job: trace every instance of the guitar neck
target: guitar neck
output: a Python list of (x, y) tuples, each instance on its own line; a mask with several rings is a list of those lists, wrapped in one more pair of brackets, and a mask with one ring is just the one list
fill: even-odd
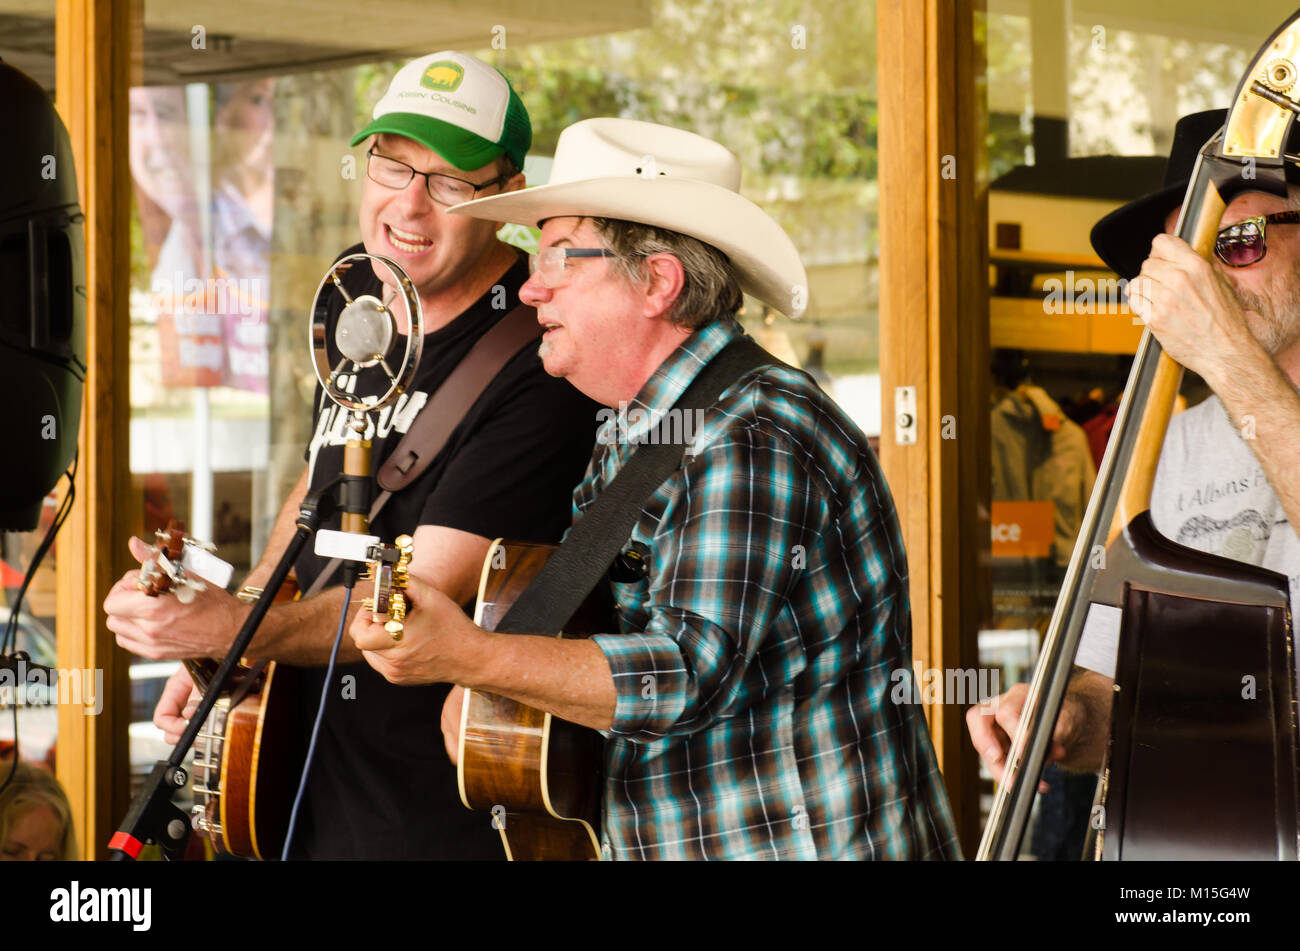
[(183, 661), (185, 667), (190, 674), (195, 684), (201, 692), (205, 694), (219, 666), (219, 662), (211, 658), (198, 658), (196, 659), (187, 659)]

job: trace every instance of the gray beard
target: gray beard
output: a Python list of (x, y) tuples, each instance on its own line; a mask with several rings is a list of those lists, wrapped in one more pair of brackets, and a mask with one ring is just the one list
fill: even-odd
[(1283, 301), (1275, 302), (1270, 298), (1239, 290), (1234, 291), (1242, 308), (1255, 312), (1259, 317), (1251, 331), (1270, 355), (1277, 355), (1290, 347), (1300, 339), (1300, 260), (1293, 267), (1292, 279), (1288, 285), (1289, 293)]

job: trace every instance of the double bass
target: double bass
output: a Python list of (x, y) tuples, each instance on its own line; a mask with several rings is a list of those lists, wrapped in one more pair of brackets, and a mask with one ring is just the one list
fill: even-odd
[[(1070, 670), (1090, 611), (1109, 612), (1119, 619), (1120, 636), (1109, 741), (1091, 819), (1087, 859), (1299, 859), (1300, 737), (1297, 727), (1296, 673), (1288, 582), (1282, 574), (1180, 546), (1156, 532), (1149, 511), (1155, 472), (1183, 372), (1147, 330), (1143, 333), (1112, 433), (1043, 645), (977, 857), (981, 859), (1016, 859), (1068, 683)], [(1185, 196), (1175, 232), (1205, 258), (1211, 257), (1224, 208), (1242, 191), (1267, 191), (1286, 196), (1285, 163), (1300, 161), (1284, 149), (1300, 107), (1300, 14), (1299, 10), (1262, 45), (1236, 88), (1225, 126), (1202, 148)]]

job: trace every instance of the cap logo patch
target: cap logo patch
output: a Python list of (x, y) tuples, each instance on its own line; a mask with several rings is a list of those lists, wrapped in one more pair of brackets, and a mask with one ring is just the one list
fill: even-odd
[(459, 64), (451, 61), (439, 61), (428, 66), (421, 77), (421, 85), (427, 88), (450, 92), (456, 90), (463, 80), (464, 70)]

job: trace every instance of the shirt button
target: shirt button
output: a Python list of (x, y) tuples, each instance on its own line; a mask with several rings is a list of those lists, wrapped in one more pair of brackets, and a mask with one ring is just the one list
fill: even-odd
[(612, 860), (612, 850), (609, 842), (606, 840), (602, 842), (601, 848), (602, 858), (605, 860)]

